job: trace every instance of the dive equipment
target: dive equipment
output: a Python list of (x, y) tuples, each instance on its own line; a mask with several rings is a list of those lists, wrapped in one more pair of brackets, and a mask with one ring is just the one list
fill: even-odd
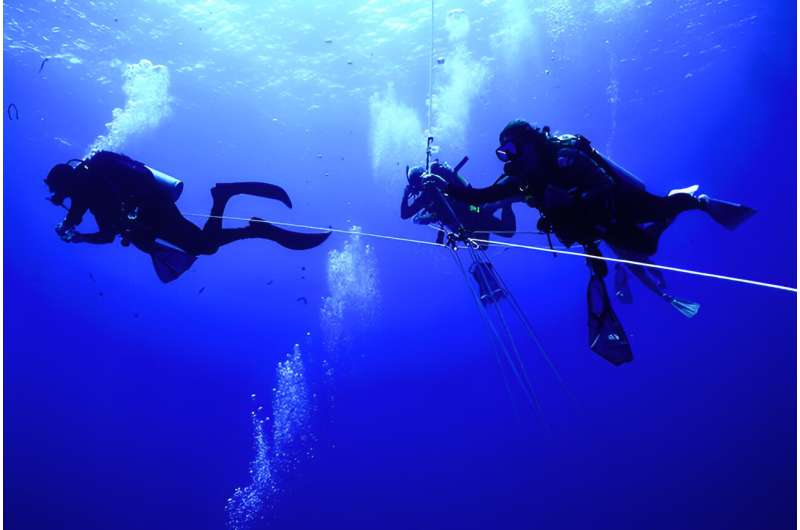
[(152, 173), (157, 185), (159, 191), (163, 193), (165, 197), (169, 198), (172, 202), (176, 202), (182, 193), (184, 186), (183, 182), (161, 171), (146, 165), (144, 167)]

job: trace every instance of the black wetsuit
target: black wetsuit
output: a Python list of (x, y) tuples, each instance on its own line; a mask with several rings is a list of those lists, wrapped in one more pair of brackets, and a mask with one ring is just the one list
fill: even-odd
[[(516, 228), (516, 220), (510, 206), (499, 207), (494, 205), (479, 206), (466, 204), (457, 200), (451, 200), (446, 203), (438, 190), (413, 190), (407, 185), (401, 205), (401, 219), (407, 219), (413, 216), (416, 223), (421, 224), (440, 223), (455, 232), (461, 228), (478, 238), (487, 239), (490, 232), (506, 237), (512, 237)], [(494, 217), (494, 212), (501, 208), (501, 218)]]
[[(535, 173), (518, 177), (504, 176), (493, 185), (483, 189), (448, 187), (447, 194), (460, 200), (479, 203), (510, 199), (523, 201), (540, 211), (539, 229), (555, 235), (564, 245), (581, 244), (588, 255), (601, 256), (597, 243), (602, 239), (619, 253), (623, 251), (630, 255), (649, 256), (656, 252), (660, 236), (679, 213), (700, 207), (697, 199), (687, 193), (664, 197), (657, 196), (615, 174), (612, 167), (604, 167), (587, 152), (588, 145), (582, 150), (574, 140), (581, 137), (572, 137), (573, 146), (560, 140), (552, 141), (541, 157), (542, 162)], [(586, 258), (591, 272), (587, 291), (589, 344), (591, 349), (616, 366), (633, 360), (632, 351), (623, 328), (612, 308), (604, 280), (608, 270), (604, 261)]]
[(94, 216), (99, 230), (92, 234), (81, 234), (80, 241), (99, 244), (112, 242), (118, 234), (146, 252), (151, 251), (153, 242), (157, 239), (163, 240), (192, 255), (212, 254), (223, 244), (232, 239), (223, 237), (220, 223), (207, 223), (203, 230), (184, 217), (173, 202), (161, 192), (151, 172), (142, 164), (123, 155), (101, 151), (79, 165), (76, 170), (75, 185), (70, 195), (71, 204), (62, 228), (73, 228), (79, 225), (88, 210)]
[(446, 193), (460, 200), (481, 203), (513, 198), (538, 209), (542, 215), (540, 228), (552, 232), (567, 246), (578, 243), (586, 246), (602, 239), (613, 246), (646, 255), (655, 254), (661, 234), (679, 213), (699, 207), (698, 200), (687, 194), (677, 194), (670, 197), (656, 196), (642, 189), (629, 186), (617, 179), (582, 150), (575, 147), (564, 147), (554, 144), (545, 158), (541, 168), (534, 174), (518, 177), (505, 176), (492, 186), (481, 189), (449, 187)]
[(217, 185), (212, 191), (213, 203), (209, 218), (202, 229), (184, 217), (170, 197), (159, 186), (151, 171), (143, 164), (123, 155), (109, 152), (98, 152), (77, 167), (74, 186), (70, 194), (71, 206), (60, 230), (65, 231), (77, 227), (88, 210), (93, 214), (100, 230), (93, 234), (80, 234), (78, 241), (93, 243), (111, 243), (118, 234), (144, 252), (152, 253), (156, 248), (156, 239), (163, 240), (193, 256), (213, 254), (223, 245), (242, 239), (253, 238), (271, 239), (288, 248), (297, 249), (312, 248), (326, 239), (330, 234), (301, 234), (287, 231), (263, 222), (254, 223), (242, 228), (222, 228), (222, 218), (226, 204), (233, 195), (243, 193), (277, 199), (291, 207), (290, 200), (282, 189), (266, 183), (250, 182)]

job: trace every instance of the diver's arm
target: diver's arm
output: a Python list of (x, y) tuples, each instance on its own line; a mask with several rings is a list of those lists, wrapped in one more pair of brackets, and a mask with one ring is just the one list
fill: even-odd
[(451, 185), (446, 188), (445, 192), (455, 199), (472, 204), (484, 204), (511, 199), (524, 200), (518, 185), (514, 180), (508, 177), (503, 177), (494, 184), (486, 188), (479, 188), (468, 187), (464, 188), (456, 187)]
[(95, 233), (80, 233), (75, 229), (82, 221), (85, 214), (89, 209), (85, 202), (78, 198), (73, 197), (71, 205), (66, 217), (56, 228), (57, 233), (61, 239), (67, 242), (76, 243), (83, 242), (97, 244), (111, 243), (115, 237), (114, 231), (100, 227), (99, 231)]
[[(407, 219), (413, 216), (418, 212), (423, 209), (424, 205), (421, 199), (423, 193), (413, 192), (410, 186), (406, 186), (403, 198), (401, 204), (401, 211), (400, 215), (403, 220)], [(409, 199), (411, 199), (411, 203), (409, 205)]]
[(84, 216), (89, 208), (84, 202), (76, 198), (72, 198), (70, 207), (66, 216), (60, 225), (66, 228), (72, 229), (78, 226), (82, 221)]
[(82, 201), (73, 197), (67, 214), (63, 220), (56, 226), (55, 231), (64, 241), (70, 241), (71, 237), (76, 233), (75, 229), (82, 221), (85, 214), (88, 210), (88, 206)]
[(115, 232), (102, 230), (94, 233), (81, 233), (73, 231), (71, 236), (68, 241), (74, 243), (106, 244), (113, 242), (116, 236)]

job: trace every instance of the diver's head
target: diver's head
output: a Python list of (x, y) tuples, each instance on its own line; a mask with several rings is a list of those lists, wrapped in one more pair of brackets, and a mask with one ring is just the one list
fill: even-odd
[(412, 189), (418, 189), (422, 187), (422, 178), (425, 173), (425, 166), (414, 166), (409, 169), (407, 174), (407, 178), (409, 185)]
[(52, 203), (59, 206), (63, 204), (64, 199), (70, 196), (74, 185), (75, 169), (68, 164), (56, 164), (49, 172), (44, 181), (52, 195), (47, 199)]
[(497, 148), (496, 153), (498, 159), (504, 162), (504, 173), (511, 176), (524, 177), (533, 173), (539, 169), (547, 147), (547, 129), (543, 130), (533, 126), (526, 121), (518, 119), (509, 122), (501, 132), (499, 136), (500, 147)]
[(456, 183), (457, 179), (456, 175), (453, 170), (447, 162), (442, 162), (437, 159), (431, 163), (430, 172), (443, 178), (448, 184), (452, 184)]

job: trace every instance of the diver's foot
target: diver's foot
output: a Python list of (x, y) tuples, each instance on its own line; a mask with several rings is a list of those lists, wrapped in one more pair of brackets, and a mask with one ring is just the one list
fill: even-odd
[(313, 248), (320, 245), (325, 242), (332, 232), (316, 233), (302, 233), (286, 230), (278, 227), (257, 217), (252, 217), (249, 222), (249, 227), (255, 237), (271, 240), (286, 248), (294, 250), (305, 250)]
[(277, 200), (281, 202), (289, 208), (292, 208), (292, 203), (290, 198), (285, 190), (277, 185), (261, 182), (237, 182), (235, 183), (217, 183), (211, 190), (212, 198), (215, 202), (228, 200), (235, 195), (244, 194)]
[(718, 223), (729, 230), (733, 230), (755, 214), (756, 210), (740, 204), (710, 198), (708, 195), (703, 194), (698, 197), (700, 209), (706, 212)]

